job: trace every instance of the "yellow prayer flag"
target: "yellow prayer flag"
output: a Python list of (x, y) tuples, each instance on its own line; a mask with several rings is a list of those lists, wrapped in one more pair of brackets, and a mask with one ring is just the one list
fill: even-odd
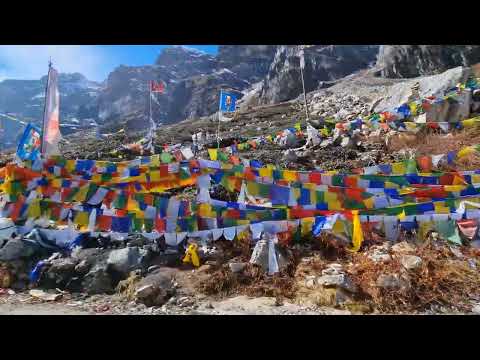
[(434, 202), (435, 213), (438, 214), (450, 214), (450, 208), (445, 206), (444, 207), (445, 203), (444, 201), (439, 201), (441, 202)]
[(27, 212), (28, 219), (29, 218), (35, 219), (40, 217), (41, 216), (41, 212), (40, 201), (37, 199), (36, 199), (32, 201), (32, 202), (29, 206)]
[(295, 124), (295, 128), (297, 131), (301, 131), (301, 126), (300, 122), (298, 122)]
[(88, 226), (89, 220), (89, 213), (87, 212), (77, 212), (76, 217), (75, 215), (74, 222), (75, 224), (80, 226), (80, 227), (84, 226)]
[(259, 174), (261, 177), (265, 177), (272, 178), (272, 169), (270, 168), (260, 168), (259, 170)]
[(392, 166), (392, 173), (395, 174), (404, 175), (406, 170), (405, 168), (405, 164), (401, 162), (397, 162), (399, 163), (393, 163)]
[(333, 201), (337, 201), (337, 194), (334, 192), (333, 192), (328, 191), (324, 192), (324, 198), (325, 202), (329, 202), (328, 203)]
[(195, 267), (199, 267), (200, 265), (200, 260), (197, 251), (198, 246), (196, 244), (192, 244), (187, 248), (184, 259), (183, 260), (184, 263), (192, 263)]
[(374, 198), (372, 195), (372, 197), (365, 199), (364, 200), (364, 205), (365, 205), (367, 209), (373, 209), (374, 207)]
[(100, 174), (95, 174), (94, 176), (93, 174), (91, 181), (95, 183), (100, 183), (102, 180), (102, 175)]
[(256, 183), (252, 181), (248, 181), (247, 183), (246, 181), (247, 186), (247, 190), (250, 195), (255, 196), (259, 196), (259, 185)]
[(462, 121), (463, 128), (464, 127), (470, 127), (475, 125), (477, 121), (476, 118), (470, 118), (472, 119), (467, 119)]
[(475, 152), (475, 148), (472, 146), (462, 148), (457, 154), (457, 157), (460, 158), (461, 158), (467, 155), (471, 154)]
[(285, 171), (284, 169), (283, 174), (284, 179), (290, 182), (298, 181), (297, 180), (298, 178), (297, 173), (296, 171), (286, 170)]
[(151, 156), (151, 163), (150, 165), (154, 167), (156, 167), (160, 166), (160, 155), (158, 154)]
[(362, 244), (363, 240), (363, 234), (358, 210), (354, 210), (352, 211), (353, 219), (353, 228), (352, 241), (353, 247), (349, 250), (353, 252), (357, 252), (360, 248)]
[(345, 233), (345, 227), (343, 221), (339, 220), (337, 220), (334, 225), (332, 229), (332, 232), (335, 234), (341, 234)]
[(154, 171), (151, 171), (149, 175), (150, 175), (150, 181), (153, 182), (159, 182), (161, 178), (159, 169)]
[(77, 193), (74, 198), (74, 200), (80, 202), (84, 202), (89, 189), (89, 185), (84, 185), (86, 186), (81, 187)]
[(75, 170), (76, 165), (76, 161), (74, 160), (67, 160), (65, 167), (65, 169), (69, 172), (73, 172), (74, 168)]
[(60, 189), (62, 186), (62, 179), (53, 179), (52, 182), (52, 186), (55, 188)]
[(127, 201), (126, 210), (131, 211), (135, 211), (140, 210), (138, 202), (135, 200), (130, 196), (129, 196)]
[(315, 218), (313, 217), (309, 217), (305, 218), (302, 218), (301, 221), (301, 234), (304, 235), (311, 233), (313, 225), (315, 221)]
[(404, 220), (406, 218), (406, 214), (404, 209), (403, 208), (401, 213), (397, 215), (399, 220)]
[(468, 185), (462, 178), (458, 176), (454, 176), (453, 183), (453, 185)]
[(218, 153), (218, 149), (208, 149), (208, 151), (210, 158), (212, 161), (216, 161), (217, 159)]
[(422, 221), (418, 223), (420, 224), (419, 225), (418, 240), (423, 241), (427, 238), (427, 235), (429, 231), (434, 229), (434, 223), (431, 221)]
[(410, 103), (409, 105), (411, 113), (413, 116), (417, 115), (417, 104), (414, 102)]
[(454, 192), (458, 192), (464, 190), (466, 187), (463, 185), (445, 185), (444, 187), (445, 191)]
[(339, 211), (343, 210), (342, 206), (340, 202), (341, 201), (335, 200), (333, 201), (329, 201), (327, 202), (328, 206), (328, 210), (334, 210)]
[(478, 175), (471, 175), (472, 182), (473, 184), (477, 184), (480, 183), (480, 175), (476, 174)]

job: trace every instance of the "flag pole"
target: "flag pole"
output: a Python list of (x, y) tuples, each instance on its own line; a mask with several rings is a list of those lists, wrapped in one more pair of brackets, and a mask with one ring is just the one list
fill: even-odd
[(153, 139), (152, 114), (152, 82), (150, 82), (149, 85), (149, 121), (150, 129), (149, 134), (150, 140), (149, 138), (150, 145), (149, 143), (150, 150), (153, 154)]
[[(304, 101), (306, 116), (306, 120), (307, 126), (309, 123), (309, 117), (308, 106), (306, 96), (305, 84), (304, 83), (303, 69), (304, 59), (302, 65), (302, 59), (301, 61), (300, 68), (302, 84), (304, 97)], [(303, 60), (304, 58), (304, 50), (305, 49), (301, 48), (302, 52)]]
[(220, 123), (221, 109), (222, 97), (223, 91), (224, 90), (220, 89), (220, 97), (219, 106), (218, 119), (217, 136), (217, 149), (219, 149), (220, 141), (219, 135), (220, 133)]
[(150, 126), (152, 122), (152, 82), (150, 82), (149, 85), (149, 116)]
[(44, 153), (44, 145), (45, 125), (45, 120), (47, 108), (48, 92), (50, 76), (50, 72), (52, 67), (52, 62), (50, 57), (49, 62), (49, 68), (47, 76), (47, 80), (45, 93), (44, 112), (42, 123), (42, 128), (41, 147), (41, 155), (45, 154)]

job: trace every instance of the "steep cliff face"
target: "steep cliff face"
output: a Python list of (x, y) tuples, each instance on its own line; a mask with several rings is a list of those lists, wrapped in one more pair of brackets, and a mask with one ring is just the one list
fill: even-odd
[(218, 61), (218, 66), (221, 68), (226, 68), (237, 74), (241, 78), (251, 83), (254, 83), (264, 79), (274, 58), (278, 45), (223, 45), (219, 47), (219, 52), (217, 57)]
[[(366, 68), (375, 62), (378, 52), (378, 46), (362, 45), (316, 45), (305, 48), (305, 67), (304, 71), (305, 87), (307, 92), (314, 90), (322, 86), (322, 82), (336, 80), (352, 73), (358, 70)], [(299, 54), (300, 50), (298, 46), (279, 46), (264, 83), (261, 95), (261, 101), (266, 104), (281, 102), (297, 97), (302, 91), (302, 87), (300, 69), (300, 59)]]
[(382, 45), (380, 48), (377, 66), (381, 69), (380, 74), (385, 77), (396, 78), (410, 78), (420, 76), (437, 74), (457, 66), (469, 66), (474, 64), (480, 62), (480, 46), (476, 45)]
[[(60, 120), (64, 133), (89, 123), (91, 119), (95, 119), (98, 113), (97, 98), (101, 90), (101, 84), (89, 80), (79, 73), (69, 74), (60, 73), (59, 78), (60, 104)], [(5, 80), (0, 83), (0, 114), (6, 114), (25, 122), (30, 122), (40, 126), (43, 117), (45, 92), (47, 77), (45, 76), (38, 80)], [(13, 146), (17, 144), (18, 137), (23, 130), (23, 126), (17, 121), (12, 120), (8, 117), (0, 115), (0, 148)]]
[(273, 58), (274, 46), (221, 46), (217, 57), (205, 54), (193, 49), (182, 47), (173, 47), (165, 49), (157, 59), (155, 65), (149, 66), (131, 67), (123, 66), (118, 68), (109, 75), (105, 88), (99, 97), (99, 119), (104, 123), (118, 119), (125, 115), (134, 113), (145, 117), (149, 110), (148, 87), (148, 82), (152, 80), (165, 82), (167, 86), (164, 94), (156, 94), (153, 101), (152, 114), (155, 121), (165, 123), (172, 123), (180, 120), (213, 114), (218, 108), (218, 94), (221, 89), (228, 89), (240, 91), (250, 86), (251, 82), (263, 79)]

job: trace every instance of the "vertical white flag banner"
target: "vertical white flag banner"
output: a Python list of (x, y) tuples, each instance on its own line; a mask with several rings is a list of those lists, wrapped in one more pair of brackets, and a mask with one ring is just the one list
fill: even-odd
[(304, 69), (305, 67), (304, 48), (303, 50), (303, 47), (300, 51), (300, 55), (299, 53), (300, 59), (300, 65), (301, 69)]
[(42, 154), (46, 157), (53, 155), (59, 155), (60, 153), (58, 146), (61, 136), (59, 122), (59, 102), (58, 79), (58, 72), (52, 67), (50, 67), (48, 75), (45, 110), (44, 116), (43, 131)]

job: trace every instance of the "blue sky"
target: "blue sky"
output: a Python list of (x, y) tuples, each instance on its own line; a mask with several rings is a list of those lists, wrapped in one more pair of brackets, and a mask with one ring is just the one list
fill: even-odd
[[(50, 56), (55, 67), (61, 72), (80, 72), (91, 80), (103, 81), (114, 68), (120, 65), (142, 65), (153, 64), (156, 58), (167, 45), (0, 45), (0, 81), (7, 79), (37, 79), (46, 74)], [(198, 49), (211, 54), (216, 54), (218, 45), (183, 45)]]

